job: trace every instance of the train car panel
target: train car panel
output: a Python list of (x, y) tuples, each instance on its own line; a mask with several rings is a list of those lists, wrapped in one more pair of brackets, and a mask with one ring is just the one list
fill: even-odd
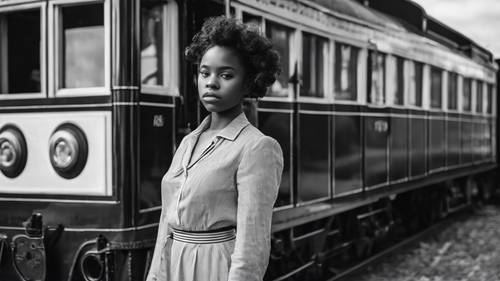
[(447, 148), (446, 153), (446, 163), (447, 167), (453, 167), (459, 165), (460, 157), (460, 150), (461, 146), (460, 135), (461, 135), (460, 130), (460, 122), (457, 114), (449, 113), (447, 114), (446, 129), (446, 137), (447, 135), (446, 144)]
[(152, 104), (146, 105), (142, 104), (140, 111), (141, 132), (140, 137), (141, 148), (140, 153), (141, 157), (140, 166), (140, 179), (139, 192), (140, 208), (139, 212), (144, 212), (161, 206), (161, 180), (168, 168), (168, 163), (170, 163), (175, 149), (175, 135), (173, 134), (175, 125), (175, 113), (173, 104)]
[[(317, 114), (311, 113), (299, 113), (299, 128), (298, 145), (300, 148), (298, 158), (298, 176), (297, 199), (297, 203), (326, 199), (330, 199), (331, 189), (331, 180), (330, 155), (331, 155), (330, 146), (331, 135), (330, 128), (330, 116), (318, 112)], [(323, 130), (317, 130), (318, 123)]]
[(432, 171), (438, 170), (444, 168), (445, 164), (446, 148), (446, 137), (445, 122), (444, 113), (430, 113), (428, 121), (428, 131), (429, 129), (428, 138), (428, 142), (429, 146), (428, 153), (428, 160), (429, 170)]
[(410, 164), (410, 177), (417, 177), (425, 175), (427, 168), (426, 154), (427, 146), (427, 129), (426, 114), (416, 111), (411, 112), (410, 125), (410, 158), (409, 156)]
[(373, 113), (375, 116), (368, 115), (364, 117), (363, 124), (364, 122), (364, 185), (368, 188), (372, 188), (388, 183), (388, 155), (389, 119), (385, 113)]
[(409, 132), (408, 130), (409, 126), (409, 119), (402, 112), (398, 112), (398, 117), (394, 116), (391, 116), (390, 121), (390, 169), (389, 179), (391, 182), (403, 180), (408, 178), (408, 174), (409, 154), (408, 156), (409, 148), (409, 138), (408, 140)]
[[(112, 194), (111, 177), (112, 164), (110, 151), (111, 145), (111, 134), (109, 129), (111, 125), (111, 114), (107, 112), (79, 112), (78, 116), (73, 113), (34, 113), (4, 114), (0, 115), (0, 128), (6, 125), (11, 124), (19, 128), (26, 140), (27, 154), (27, 159), (24, 171), (14, 178), (8, 177), (0, 173), (0, 192), (4, 193), (27, 194), (81, 195), (91, 195), (108, 196)], [(81, 161), (83, 166), (76, 175), (66, 171), (77, 168)]]
[(362, 163), (363, 156), (362, 135), (362, 117), (359, 115), (351, 114), (341, 110), (338, 114), (333, 117), (333, 124), (335, 132), (334, 136), (334, 153), (335, 157), (333, 162), (334, 168), (334, 196), (336, 197), (348, 194), (352, 194), (361, 191), (363, 186)]
[(460, 161), (461, 165), (466, 165), (472, 163), (472, 136), (473, 128), (472, 117), (470, 116), (465, 117), (467, 118), (462, 118), (461, 123), (461, 137), (460, 135), (461, 141), (461, 156)]

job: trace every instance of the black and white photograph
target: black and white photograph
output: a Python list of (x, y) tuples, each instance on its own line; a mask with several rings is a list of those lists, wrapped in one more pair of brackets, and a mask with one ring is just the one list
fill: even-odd
[(497, 117), (500, 71), (500, 0), (0, 0), (0, 281), (500, 281), (500, 169), (498, 161)]

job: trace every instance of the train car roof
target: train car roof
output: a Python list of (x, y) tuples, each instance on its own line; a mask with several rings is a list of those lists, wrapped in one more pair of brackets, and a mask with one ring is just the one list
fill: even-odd
[(468, 57), (477, 62), (490, 65), (494, 62), (492, 53), (461, 33), (429, 15), (426, 12), (421, 6), (410, 0), (301, 0), (304, 2), (311, 2), (335, 12), (381, 27), (416, 33), (422, 36), (426, 37)]

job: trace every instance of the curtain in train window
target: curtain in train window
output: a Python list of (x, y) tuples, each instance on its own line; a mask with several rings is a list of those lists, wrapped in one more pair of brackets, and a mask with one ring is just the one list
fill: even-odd
[(292, 33), (292, 29), (287, 27), (270, 21), (266, 21), (266, 36), (273, 42), (274, 46), (280, 55), (281, 61), (281, 67), (282, 69), (281, 74), (276, 82), (272, 86), (270, 91), (269, 96), (288, 96), (288, 81), (290, 74), (290, 50)]
[(408, 87), (409, 99), (409, 104), (414, 106), (418, 106), (418, 107), (422, 106), (422, 83), (423, 71), (423, 67), (422, 63), (417, 62), (413, 62), (409, 68), (409, 75), (408, 73), (409, 79)]
[(394, 100), (394, 104), (399, 105), (404, 105), (404, 59), (397, 56), (396, 60), (395, 79), (394, 83), (395, 81), (396, 88), (395, 86)]
[(442, 102), (442, 72), (439, 68), (431, 67), (431, 89), (430, 93), (431, 97), (431, 105), (430, 103), (431, 108), (433, 108), (437, 109), (441, 108)]
[(487, 98), (486, 105), (486, 113), (491, 114), (492, 112), (492, 106), (493, 102), (492, 97), (493, 99), (492, 92), (492, 88), (493, 88), (491, 84), (488, 84), (487, 87), (487, 95), (486, 100)]
[(478, 113), (482, 113), (483, 111), (483, 84), (481, 81), (477, 81), (476, 86), (476, 112)]
[(38, 93), (41, 89), (40, 68), (41, 63), (40, 34), (40, 10), (26, 10), (13, 12), (0, 15), (0, 94)]
[(335, 100), (346, 100), (357, 101), (357, 64), (359, 49), (355, 47), (344, 44), (338, 43), (335, 46), (335, 77), (334, 81), (335, 87)]
[(471, 79), (467, 78), (464, 78), (463, 81), (463, 92), (462, 105), (462, 109), (465, 111), (471, 111)]
[(448, 72), (448, 109), (453, 110), (457, 110), (458, 106), (457, 104), (458, 88), (457, 83), (458, 75), (455, 73)]
[(385, 104), (385, 55), (377, 52), (370, 51), (368, 58), (368, 102), (372, 104), (381, 105)]
[(178, 9), (176, 1), (161, 2), (157, 1), (143, 0), (141, 3), (141, 81), (144, 89), (148, 90), (148, 86), (161, 86), (169, 89), (163, 93), (178, 94), (179, 66), (178, 29)]
[(303, 33), (302, 64), (302, 76), (303, 82), (300, 94), (301, 96), (318, 97), (324, 97), (325, 89), (325, 76), (327, 63), (326, 62), (328, 51), (328, 43), (327, 39), (307, 33)]
[(69, 6), (61, 8), (62, 26), (61, 40), (60, 42), (62, 49), (60, 54), (63, 58), (60, 62), (60, 77), (59, 88), (66, 88), (103, 87), (106, 80), (104, 74), (105, 68), (105, 62), (104, 17), (103, 4), (98, 4), (92, 4), (73, 6)]

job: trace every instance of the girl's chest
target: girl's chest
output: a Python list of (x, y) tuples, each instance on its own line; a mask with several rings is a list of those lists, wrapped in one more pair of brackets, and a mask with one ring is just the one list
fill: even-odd
[(210, 197), (215, 192), (236, 192), (236, 176), (240, 158), (240, 154), (225, 148), (222, 146), (215, 149), (200, 158), (190, 161), (192, 165), (183, 165), (182, 160), (177, 163), (173, 163), (164, 178), (161, 188), (169, 194), (181, 192), (183, 197), (188, 196), (192, 196), (196, 197), (201, 196)]

